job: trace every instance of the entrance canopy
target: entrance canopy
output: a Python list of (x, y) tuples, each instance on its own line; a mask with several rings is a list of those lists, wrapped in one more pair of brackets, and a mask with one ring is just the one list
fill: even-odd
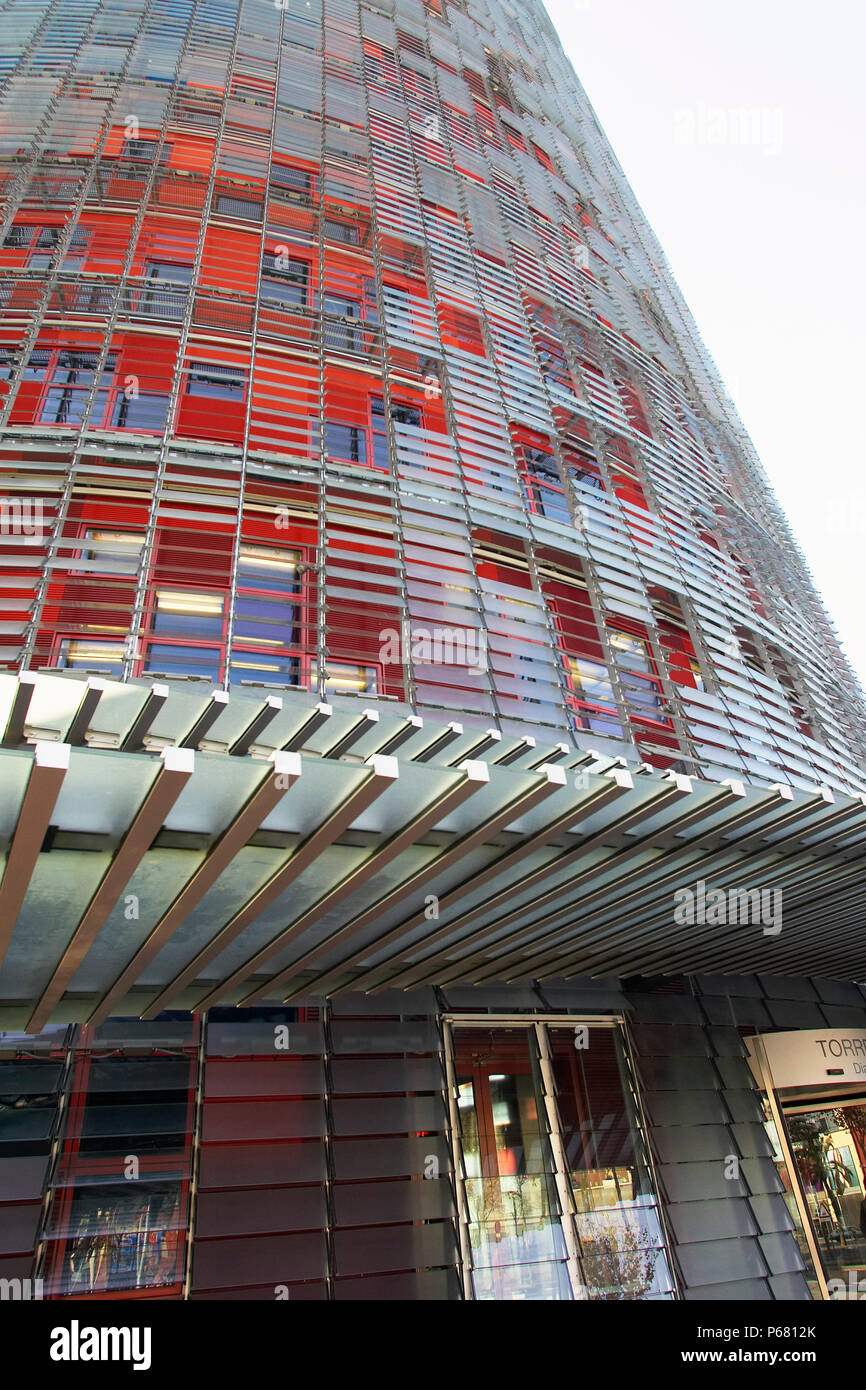
[(0, 680), (0, 849), (0, 1026), (36, 1030), (50, 1020), (77, 1021), (325, 995), (341, 991), (604, 975), (752, 972), (864, 979), (866, 799), (799, 789), (698, 781), (644, 767), (630, 769), (602, 754), (454, 724), (432, 725), (384, 706), (331, 708), (298, 691), (298, 700), (237, 698), (213, 692), (25, 673)]

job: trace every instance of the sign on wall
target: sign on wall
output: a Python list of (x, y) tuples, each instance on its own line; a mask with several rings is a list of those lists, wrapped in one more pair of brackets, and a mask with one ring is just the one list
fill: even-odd
[(823, 1029), (812, 1031), (794, 1031), (761, 1035), (776, 1090), (794, 1087), (841, 1084), (859, 1084), (866, 1089), (866, 1030), (837, 1030)]

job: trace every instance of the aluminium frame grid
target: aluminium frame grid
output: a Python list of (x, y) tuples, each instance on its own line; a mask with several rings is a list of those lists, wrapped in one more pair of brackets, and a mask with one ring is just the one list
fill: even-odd
[[(540, 5), (403, 3), (161, 3), (85, 4), (63, 10), (58, 53), (51, 7), (6, 4), (6, 22), (36, 21), (0, 92), (0, 107), (14, 112), (1, 233), (47, 213), (62, 232), (48, 270), (9, 264), (0, 330), (10, 356), (3, 422), (6, 492), (42, 497), (54, 525), (45, 548), (5, 546), (15, 592), (4, 598), (7, 665), (39, 666), (52, 659), (43, 639), (58, 576), (78, 554), (67, 520), (90, 496), (121, 518), (130, 483), (150, 499), (141, 569), (128, 617), (129, 654), (147, 629), (152, 541), (169, 517), (194, 534), (232, 537), (227, 593), (236, 598), (239, 541), (246, 516), (276, 517), (290, 487), (316, 527), (308, 617), (301, 634), (322, 690), (328, 661), (371, 659), (346, 636), (361, 614), (384, 627), (449, 619), (483, 633), (492, 660), (478, 679), (417, 668), (408, 654), (392, 687), (418, 712), (448, 711), (495, 727), (575, 731), (559, 640), (540, 574), (550, 557), (577, 557), (599, 630), (621, 736), (594, 741), (629, 758), (665, 756), (691, 773), (858, 788), (863, 704), (759, 465), (636, 203)], [(162, 436), (93, 426), (101, 366), (123, 334), (170, 345), (168, 405)], [(17, 394), (34, 344), (101, 344), (79, 433), (14, 417)], [(179, 429), (177, 414), (188, 365), (205, 355), (242, 365), (250, 378), (236, 440)], [(384, 474), (333, 460), (322, 424), (338, 407), (349, 374), (384, 397), (390, 469)], [(142, 245), (166, 207), (193, 263), (192, 283), (171, 293), (184, 307), (179, 321), (144, 307)], [(263, 253), (279, 237), (309, 252), (318, 290), (303, 316), (266, 312), (261, 293)], [(542, 434), (559, 466), (573, 525), (530, 510), (512, 427)], [(618, 622), (645, 633), (658, 678), (665, 735), (648, 728), (607, 639)], [(327, 294), (356, 280), (360, 267), (375, 284), (378, 312), (358, 351), (339, 352)], [(703, 676), (703, 691), (670, 679), (649, 589), (674, 594)], [(62, 268), (79, 227), (119, 229), (100, 270)], [(131, 107), (153, 143), (150, 165), (124, 165), (116, 130)], [(577, 430), (594, 451), (604, 491), (567, 480), (564, 460)], [(321, 192), (287, 197), (275, 176), (279, 160), (300, 160)], [(482, 352), (445, 341), (451, 311), (477, 320)], [(423, 428), (393, 421), (391, 400), (424, 398), (434, 382)], [(213, 149), (208, 167), (160, 162), (184, 140)], [(541, 318), (561, 345), (571, 387), (547, 369)], [(231, 237), (254, 269), (243, 284), (231, 275)], [(347, 598), (354, 569), (368, 577), (364, 602)], [(496, 581), (478, 571), (492, 548), (502, 561)], [(638, 492), (617, 486), (624, 449)], [(244, 201), (261, 203), (254, 224), (237, 220)], [(99, 286), (95, 312), (71, 313), (87, 294)], [(228, 604), (226, 646), (230, 648), (238, 607)], [(99, 606), (99, 574), (83, 598)], [(345, 240), (333, 242), (337, 213)]]

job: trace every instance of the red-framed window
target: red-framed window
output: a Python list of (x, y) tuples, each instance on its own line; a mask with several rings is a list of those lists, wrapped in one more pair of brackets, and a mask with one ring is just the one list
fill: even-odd
[(479, 357), (486, 357), (486, 352), (481, 323), (478, 315), (461, 306), (440, 302), (437, 307), (442, 341), (445, 346), (450, 346)]
[(246, 366), (238, 361), (218, 361), (202, 357), (186, 363), (177, 415), (176, 434), (226, 442), (240, 443), (243, 437), (246, 397), (248, 384)]
[[(153, 137), (140, 137), (126, 140), (120, 152), (121, 157), (125, 159), (152, 163), (159, 147), (159, 141)], [(159, 165), (166, 165), (170, 164), (173, 145), (165, 141), (159, 151)]]
[(541, 588), (553, 620), (560, 650), (567, 694), (566, 701), (574, 728), (621, 740), (623, 733), (613, 687), (595, 615), (579, 562), (559, 552), (540, 548), (539, 553), (541, 568)]
[(554, 167), (551, 158), (546, 151), (532, 141), (531, 146), (532, 153), (538, 163), (551, 173), (555, 173)]
[(76, 1052), (65, 1120), (42, 1245), (45, 1292), (49, 1298), (182, 1297), (185, 1270), (195, 1118), (197, 1057), (190, 1049), (179, 1053), (134, 1057)]
[[(47, 270), (53, 265), (56, 249), (63, 232), (63, 226), (26, 223), (17, 223), (9, 229), (2, 243), (2, 250), (13, 253), (9, 262), (31, 270)], [(77, 227), (73, 232), (61, 268), (64, 272), (77, 272), (83, 267), (90, 238), (90, 228)]]
[(670, 722), (665, 715), (666, 704), (658, 669), (646, 633), (638, 630), (637, 625), (608, 622), (608, 639), (630, 711), (634, 716), (670, 726)]
[[(125, 659), (131, 659), (133, 676), (195, 676), (215, 682), (223, 680), (227, 659), (230, 684), (308, 685), (315, 679), (313, 650), (305, 637), (316, 629), (307, 612), (315, 603), (315, 591), (303, 548), (243, 542), (238, 554), (231, 650), (227, 647), (230, 594), (226, 580), (229, 556), (211, 555), (210, 574), (203, 554), (197, 559), (204, 576), (190, 584), (174, 564), (178, 542), (173, 535), (159, 535), (145, 593), (145, 614), (136, 652), (129, 652), (125, 636), (145, 539), (143, 532), (81, 525), (79, 541), (82, 566), (97, 559), (104, 586), (98, 611), (81, 604), (80, 621), (74, 626), (75, 603), (59, 610), (50, 664), (60, 668), (120, 677)], [(103, 603), (106, 593), (114, 597), (110, 612)]]
[(310, 307), (312, 302), (312, 270), (309, 258), (299, 255), (294, 248), (289, 249), (277, 243), (263, 253), (260, 289), (260, 297), (263, 303), (293, 309), (304, 309)]
[[(342, 406), (335, 406), (324, 425), (324, 440), (326, 453), (329, 459), (384, 471), (389, 469), (388, 432), (384, 397), (372, 393), (364, 403), (348, 403)], [(395, 424), (419, 429), (423, 427), (423, 413), (419, 405), (412, 402), (392, 399), (390, 405), (390, 419)]]
[(285, 162), (275, 159), (270, 168), (268, 176), (270, 187), (288, 193), (306, 195), (311, 198), (316, 194), (318, 187), (318, 169)]
[(572, 519), (568, 506), (561, 476), (549, 437), (520, 426), (511, 425), (510, 429), (516, 458), (529, 508), (532, 512), (548, 519), (571, 525)]
[(377, 341), (375, 333), (364, 330), (362, 324), (373, 330), (378, 326), (379, 318), (375, 279), (370, 275), (359, 274), (355, 276), (344, 276), (342, 285), (327, 289), (323, 296), (323, 337), (325, 350), (354, 354), (372, 351)]
[(138, 432), (161, 434), (165, 428), (168, 404), (168, 392), (142, 391), (134, 374), (127, 380), (118, 368), (118, 353), (107, 355), (97, 382), (96, 373), (99, 363), (99, 353), (94, 350), (53, 346), (33, 350), (23, 371), (15, 412), (36, 423), (78, 428), (83, 424), (88, 399), (95, 384), (96, 389), (88, 427), (95, 429), (129, 429)]

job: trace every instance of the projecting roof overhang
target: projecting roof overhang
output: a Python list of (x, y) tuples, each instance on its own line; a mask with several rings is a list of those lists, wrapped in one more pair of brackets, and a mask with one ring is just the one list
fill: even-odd
[[(27, 675), (0, 679), (0, 849), (0, 1026), (37, 1029), (49, 1020), (71, 1021), (322, 995), (341, 991), (607, 975), (756, 972), (866, 977), (866, 800), (829, 793), (701, 782), (644, 768), (628, 770), (603, 755), (455, 725), (426, 726), (416, 717), (386, 709), (336, 711), (305, 696), (292, 704), (156, 687)], [(736, 897), (744, 889), (764, 891), (764, 899)]]

